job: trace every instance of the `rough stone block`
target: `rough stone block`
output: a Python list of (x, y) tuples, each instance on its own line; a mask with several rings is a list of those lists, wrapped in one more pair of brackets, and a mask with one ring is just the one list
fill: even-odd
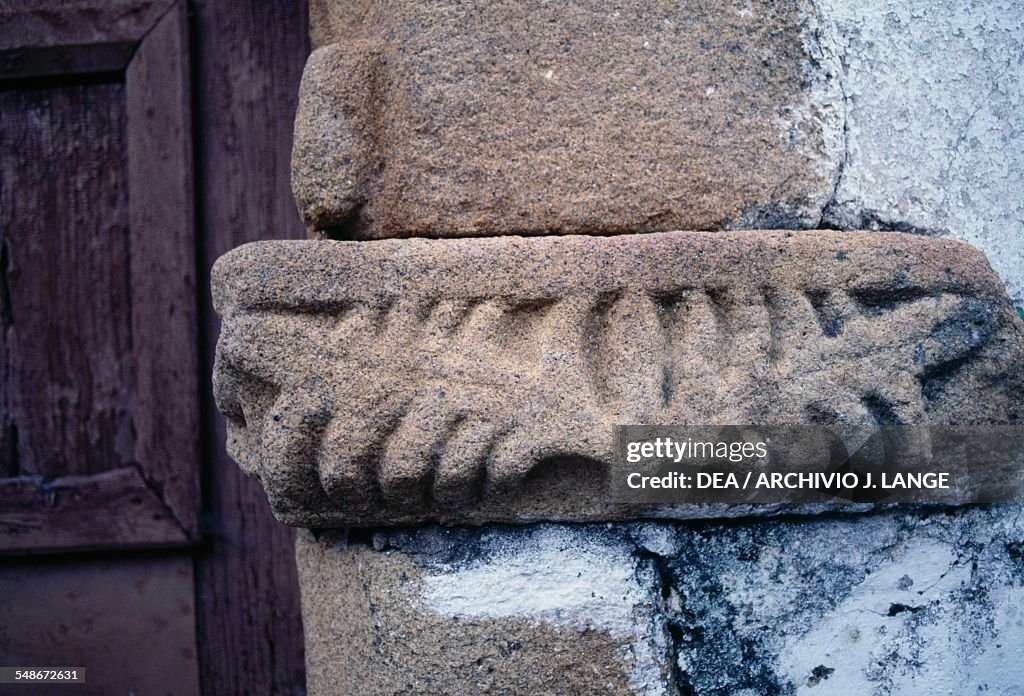
[(839, 65), (820, 51), (818, 20), (810, 2), (760, 0), (604, 3), (599, 0), (540, 3), (511, 2), (466, 3), (384, 0), (355, 3), (321, 0), (311, 7), (313, 38), (318, 47), (308, 61), (301, 89), (293, 157), (293, 188), (302, 215), (315, 234), (344, 239), (562, 233), (600, 234), (691, 229), (816, 227), (833, 192), (842, 156), (842, 100), (837, 80)]
[(896, 233), (757, 232), (677, 233), (607, 237), (566, 237), (358, 242), (264, 242), (238, 248), (218, 261), (213, 274), (214, 302), (223, 319), (214, 377), (217, 403), (228, 419), (228, 449), (244, 469), (262, 480), (276, 514), (285, 523), (311, 527), (502, 521), (617, 519), (656, 514), (689, 517), (729, 513), (693, 506), (665, 511), (617, 505), (608, 495), (609, 465), (616, 457), (612, 433), (619, 424), (767, 424), (1018, 423), (1024, 394), (1024, 327), (983, 256), (965, 244)]
[(503, 578), (463, 597), (466, 611), (459, 604), (451, 564), (484, 556), (489, 548), (487, 532), (434, 530), (402, 539), (379, 535), (370, 546), (338, 533), (326, 533), (317, 538), (307, 531), (299, 532), (296, 555), (302, 590), (302, 607), (307, 640), (307, 689), (317, 696), (416, 694), (602, 694), (610, 696), (663, 693), (672, 675), (665, 622), (657, 613), (657, 574), (652, 562), (636, 569), (629, 546), (619, 541), (556, 529), (529, 534), (520, 549), (506, 547)]

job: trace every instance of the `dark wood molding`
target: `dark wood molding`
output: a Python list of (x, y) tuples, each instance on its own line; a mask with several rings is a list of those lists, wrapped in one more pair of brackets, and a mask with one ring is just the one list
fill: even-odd
[(40, 2), (22, 2), (0, 7), (0, 80), (121, 71), (127, 68), (135, 52), (151, 30), (159, 24), (167, 13), (183, 8), (182, 3), (171, 0), (90, 0), (68, 3)]
[(99, 474), (66, 476), (45, 483), (40, 477), (19, 477), (0, 480), (0, 540), (0, 553), (75, 551), (132, 547), (179, 546), (188, 543), (189, 537), (157, 492), (153, 490), (136, 467), (124, 467)]
[(149, 478), (160, 487), (166, 503), (190, 538), (198, 538), (199, 485), (198, 481), (199, 433), (197, 310), (190, 101), (187, 25), (184, 2), (179, 2), (146, 34), (126, 72), (126, 92), (131, 245), (132, 361), (136, 458)]

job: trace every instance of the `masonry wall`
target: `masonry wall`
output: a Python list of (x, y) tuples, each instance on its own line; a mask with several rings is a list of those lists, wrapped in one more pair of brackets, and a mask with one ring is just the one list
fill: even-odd
[[(503, 525), (301, 532), (298, 543), (311, 691), (330, 694), (359, 686), (375, 693), (491, 690), (500, 693), (788, 694), (1016, 693), (1024, 676), (1012, 651), (1022, 636), (1019, 609), (1022, 587), (1020, 507), (1012, 505), (938, 509), (901, 509), (760, 520)], [(663, 210), (667, 225), (697, 218), (720, 228), (775, 227), (886, 230), (967, 241), (985, 253), (1019, 311), (1024, 299), (1024, 217), (1022, 213), (1021, 72), (1024, 59), (1024, 13), (1012, 3), (849, 3), (825, 0), (766, 10), (760, 3), (724, 4), (713, 11), (772, 23), (793, 12), (801, 32), (781, 39), (802, 42), (800, 94), (806, 97), (772, 122), (804, 143), (806, 160), (773, 200), (759, 200), (757, 177), (735, 177), (742, 214), (709, 213), (696, 207)], [(298, 119), (306, 145), (296, 173), (296, 192), (306, 220), (326, 239), (390, 237), (402, 220), (444, 231), (443, 218), (418, 219), (417, 203), (430, 196), (414, 190), (392, 212), (358, 204), (359, 190), (330, 188), (330, 135), (312, 131), (327, 107), (318, 103)], [(356, 30), (335, 2), (314, 3), (314, 45), (329, 44)], [(452, 236), (486, 235), (486, 223), (454, 216)], [(540, 226), (573, 233), (581, 212), (571, 208)], [(336, 67), (321, 59), (307, 77), (314, 86), (328, 84)], [(719, 107), (726, 112), (744, 97), (709, 81), (704, 96), (730, 95)], [(538, 85), (559, 75), (558, 58), (538, 58)], [(495, 213), (473, 188), (462, 211)], [(544, 232), (512, 223), (498, 215), (500, 231)], [(360, 132), (341, 149), (358, 160)], [(397, 191), (386, 182), (367, 184), (376, 196)], [(409, 162), (430, 157), (392, 144)], [(622, 232), (613, 224), (585, 220), (605, 233)], [(1024, 366), (1014, 359), (1005, 375), (1015, 380)], [(717, 152), (729, 168), (729, 141), (722, 141)], [(736, 52), (759, 49), (740, 40)], [(628, 36), (645, 47), (647, 35)]]

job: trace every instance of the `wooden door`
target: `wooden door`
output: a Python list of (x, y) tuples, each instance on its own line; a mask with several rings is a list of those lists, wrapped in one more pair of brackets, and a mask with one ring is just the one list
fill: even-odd
[[(273, 520), (260, 485), (247, 479), (224, 452), (223, 422), (212, 403), (209, 375), (218, 326), (208, 293), (208, 271), (217, 256), (245, 241), (305, 236), (288, 186), (292, 124), (302, 68), (309, 50), (305, 0), (0, 0), (0, 645), (0, 664), (69, 661), (88, 666), (86, 693), (303, 694), (303, 638), (291, 530)], [(0, 684), (0, 694), (25, 691)]]
[[(55, 2), (8, 2), (0, 6), (0, 488), (0, 661), (4, 666), (86, 668), (85, 693), (198, 693), (192, 547), (199, 539), (199, 487), (198, 328), (187, 13), (182, 0)], [(160, 549), (140, 556), (125, 551)]]
[(43, 551), (187, 545), (198, 537), (198, 449), (196, 289), (189, 76), (184, 4), (166, 0), (159, 2), (54, 5), (4, 12), (0, 49), (0, 358), (4, 375), (0, 393), (0, 471), (0, 550)]

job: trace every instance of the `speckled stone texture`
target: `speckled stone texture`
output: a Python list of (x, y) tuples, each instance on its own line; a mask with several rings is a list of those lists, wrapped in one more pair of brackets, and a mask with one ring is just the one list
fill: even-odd
[(309, 58), (302, 84), (293, 155), (293, 191), (312, 234), (351, 240), (416, 236), (445, 237), (556, 233), (603, 234), (691, 229), (816, 227), (832, 195), (842, 158), (842, 98), (838, 85), (839, 64), (820, 51), (818, 19), (810, 2), (758, 0), (606, 3), (599, 0), (545, 3), (510, 1), (469, 3), (392, 0), (360, 1), (314, 0), (310, 26), (317, 49)]
[[(262, 480), (277, 517), (289, 524), (341, 530), (300, 533), (297, 546), (310, 694), (641, 694), (645, 696), (906, 696), (977, 693), (1019, 696), (1024, 678), (1024, 515), (1018, 506), (880, 509), (763, 519), (635, 521), (646, 515), (685, 518), (794, 511), (776, 507), (628, 507), (607, 495), (612, 428), (619, 423), (820, 423), (841, 429), (894, 423), (1020, 423), (1024, 391), (1024, 326), (981, 252), (939, 237), (967, 240), (987, 255), (1018, 306), (1024, 304), (1022, 173), (1024, 14), (1013, 1), (891, 0), (456, 3), (415, 0), (310, 0), (313, 52), (305, 72), (296, 127), (293, 185), (301, 213), (315, 238), (495, 237), (499, 238), (255, 244), (230, 253), (214, 269), (214, 296), (224, 320), (215, 373), (217, 403), (228, 418), (228, 448), (246, 471)], [(761, 227), (896, 230), (914, 234), (727, 232)], [(717, 234), (657, 232), (690, 228)]]
[(754, 522), (639, 523), (577, 526), (545, 524), (513, 528), (492, 525), (478, 530), (427, 528), (358, 535), (300, 533), (297, 550), (307, 637), (309, 693), (314, 696), (349, 694), (605, 694), (729, 696), (917, 696), (921, 694), (1019, 694), (1024, 675), (1018, 647), (1024, 639), (1024, 518), (1015, 507), (952, 509), (936, 515), (913, 511)]
[(215, 367), (216, 402), (228, 419), (228, 449), (246, 471), (262, 480), (277, 516), (287, 524), (316, 527), (509, 521), (626, 519), (655, 514), (690, 518), (724, 513), (692, 505), (667, 511), (614, 503), (609, 494), (609, 464), (615, 460), (614, 426), (622, 424), (813, 423), (839, 425), (1019, 423), (1024, 395), (1024, 327), (983, 256), (964, 244), (899, 233), (755, 232), (677, 233), (626, 236), (259, 243), (236, 249), (216, 263), (213, 280), (215, 305), (224, 318)]

